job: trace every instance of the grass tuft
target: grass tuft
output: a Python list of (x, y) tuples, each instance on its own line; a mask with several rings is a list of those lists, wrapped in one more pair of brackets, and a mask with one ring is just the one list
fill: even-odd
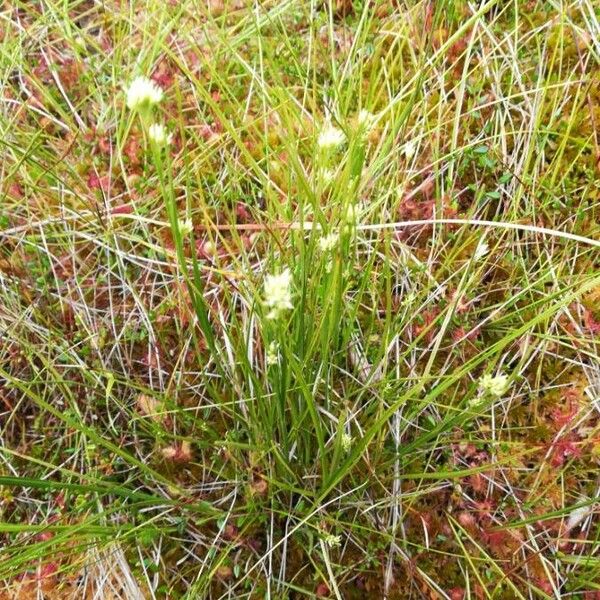
[(1, 144), (0, 209), (0, 598), (421, 598), (466, 599), (599, 598), (600, 294), (600, 20), (594, 0), (573, 2), (283, 1), (208, 0), (204, 2), (14, 1), (0, 11)]

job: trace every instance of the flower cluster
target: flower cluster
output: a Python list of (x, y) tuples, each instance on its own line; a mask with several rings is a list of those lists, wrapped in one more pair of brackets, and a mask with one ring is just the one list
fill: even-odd
[(267, 315), (267, 319), (276, 319), (285, 311), (293, 308), (291, 300), (291, 274), (288, 268), (276, 275), (268, 275), (265, 279), (263, 288), (264, 296), (264, 305), (271, 310)]
[(358, 115), (357, 121), (359, 133), (364, 136), (368, 135), (375, 124), (377, 119), (376, 115), (362, 108)]
[(328, 253), (335, 249), (339, 241), (339, 234), (335, 233), (331, 233), (322, 237), (318, 241), (319, 249), (324, 253)]
[(166, 128), (161, 124), (155, 123), (149, 126), (148, 133), (149, 139), (153, 142), (160, 148), (164, 147), (170, 144), (172, 140), (172, 134), (168, 134)]
[(180, 232), (181, 236), (185, 237), (192, 233), (194, 228), (192, 220), (188, 218), (184, 220), (178, 220), (178, 228)]
[(279, 361), (279, 345), (274, 341), (272, 341), (267, 348), (266, 355), (266, 362), (267, 366), (276, 365)]
[(130, 84), (126, 91), (126, 103), (128, 108), (132, 110), (142, 110), (147, 109), (160, 102), (163, 97), (163, 90), (151, 80), (145, 77), (137, 77)]
[[(142, 121), (146, 126), (151, 116), (152, 108), (162, 100), (163, 96), (163, 91), (155, 82), (145, 77), (140, 76), (134, 79), (130, 84), (126, 90), (126, 104), (128, 108), (139, 113), (142, 117)], [(153, 123), (148, 126), (147, 132), (149, 140), (158, 148), (163, 148), (170, 144), (172, 140), (172, 135), (168, 133), (164, 125), (157, 123)]]
[(416, 152), (417, 148), (417, 142), (414, 140), (410, 140), (405, 143), (405, 144), (403, 148), (403, 152), (406, 158), (409, 160), (413, 157)]
[(344, 132), (334, 126), (329, 122), (320, 133), (317, 142), (319, 147), (325, 150), (332, 150), (342, 145), (346, 139)]
[(485, 257), (489, 252), (489, 246), (482, 238), (479, 242), (475, 250), (474, 256), (474, 260), (478, 261)]
[(324, 533), (322, 537), (325, 544), (330, 548), (339, 547), (341, 544), (341, 536), (328, 533)]
[(508, 390), (510, 386), (508, 375), (501, 373), (495, 376), (490, 374), (486, 374), (481, 377), (479, 381), (479, 387), (482, 393), (497, 397), (503, 396)]
[[(322, 150), (331, 151), (346, 143), (346, 134), (340, 129), (336, 127), (328, 120), (322, 129), (318, 137), (317, 144)], [(377, 116), (365, 109), (361, 109), (358, 114), (355, 121), (356, 125), (356, 131), (363, 140), (370, 132), (377, 120)]]
[(348, 453), (351, 449), (354, 442), (354, 440), (352, 436), (348, 433), (344, 432), (341, 437), (341, 445), (344, 452)]

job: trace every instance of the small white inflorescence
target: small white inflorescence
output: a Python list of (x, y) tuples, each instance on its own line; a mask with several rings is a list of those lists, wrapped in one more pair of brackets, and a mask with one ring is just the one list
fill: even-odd
[(288, 268), (276, 275), (269, 275), (265, 278), (264, 285), (264, 303), (270, 310), (266, 317), (273, 320), (286, 310), (294, 308), (291, 301), (291, 274)]
[(489, 253), (489, 246), (484, 240), (480, 240), (480, 241), (477, 246), (474, 254), (474, 258), (476, 261), (480, 260), (484, 257)]
[(155, 123), (149, 126), (148, 135), (151, 141), (153, 141), (158, 147), (162, 147), (166, 146), (170, 144), (172, 140), (172, 135), (167, 133), (166, 128), (161, 124)]
[(323, 129), (319, 135), (318, 140), (318, 145), (323, 149), (328, 150), (333, 149), (343, 144), (346, 138), (344, 132), (334, 126), (329, 122)]
[(335, 233), (332, 233), (322, 237), (318, 240), (319, 248), (321, 252), (326, 253), (331, 251), (335, 249), (338, 243), (339, 239), (339, 234)]
[(272, 341), (267, 348), (266, 355), (266, 362), (267, 366), (277, 365), (279, 361), (279, 345), (274, 341)]
[(158, 103), (162, 100), (163, 94), (162, 89), (153, 81), (145, 77), (137, 77), (130, 84), (126, 91), (126, 103), (128, 108), (132, 110), (137, 110), (150, 107)]
[(371, 129), (375, 123), (376, 119), (376, 116), (370, 112), (364, 109), (359, 112), (357, 121), (359, 127), (364, 134), (367, 134)]
[(326, 186), (330, 186), (334, 181), (336, 175), (334, 169), (324, 168), (319, 171), (320, 176), (322, 183)]
[(189, 219), (182, 220), (178, 220), (178, 228), (182, 236), (188, 236), (193, 230), (193, 224), (192, 220), (188, 218)]
[(497, 397), (503, 396), (510, 387), (508, 376), (502, 373), (494, 376), (489, 374), (482, 375), (479, 381), (479, 387), (482, 392)]
[(413, 157), (417, 149), (417, 144), (415, 141), (411, 140), (407, 142), (406, 142), (403, 148), (403, 152), (406, 158), (409, 160)]

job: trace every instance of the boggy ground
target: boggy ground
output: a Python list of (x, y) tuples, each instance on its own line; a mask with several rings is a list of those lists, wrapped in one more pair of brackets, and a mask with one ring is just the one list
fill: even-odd
[[(599, 87), (600, 17), (596, 2), (385, 2), (103, 1), (48, 2), (6, 2), (1, 12), (2, 140), (0, 223), (0, 574), (4, 598), (424, 598), (431, 599), (600, 598), (598, 468), (600, 453)], [(150, 78), (164, 93), (155, 107), (129, 108), (126, 91), (137, 76)], [(171, 141), (162, 148), (150, 126), (163, 125)]]

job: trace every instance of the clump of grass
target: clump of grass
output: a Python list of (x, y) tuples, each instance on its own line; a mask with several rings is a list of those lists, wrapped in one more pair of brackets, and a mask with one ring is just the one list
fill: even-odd
[(0, 577), (6, 597), (236, 598), (269, 597), (595, 598), (600, 592), (598, 582), (598, 498), (599, 171), (598, 18), (591, 0), (568, 6), (545, 3), (378, 3), (224, 2), (160, 4), (147, 2), (17, 3), (6, 8), (2, 22), (2, 201), (0, 205)]

